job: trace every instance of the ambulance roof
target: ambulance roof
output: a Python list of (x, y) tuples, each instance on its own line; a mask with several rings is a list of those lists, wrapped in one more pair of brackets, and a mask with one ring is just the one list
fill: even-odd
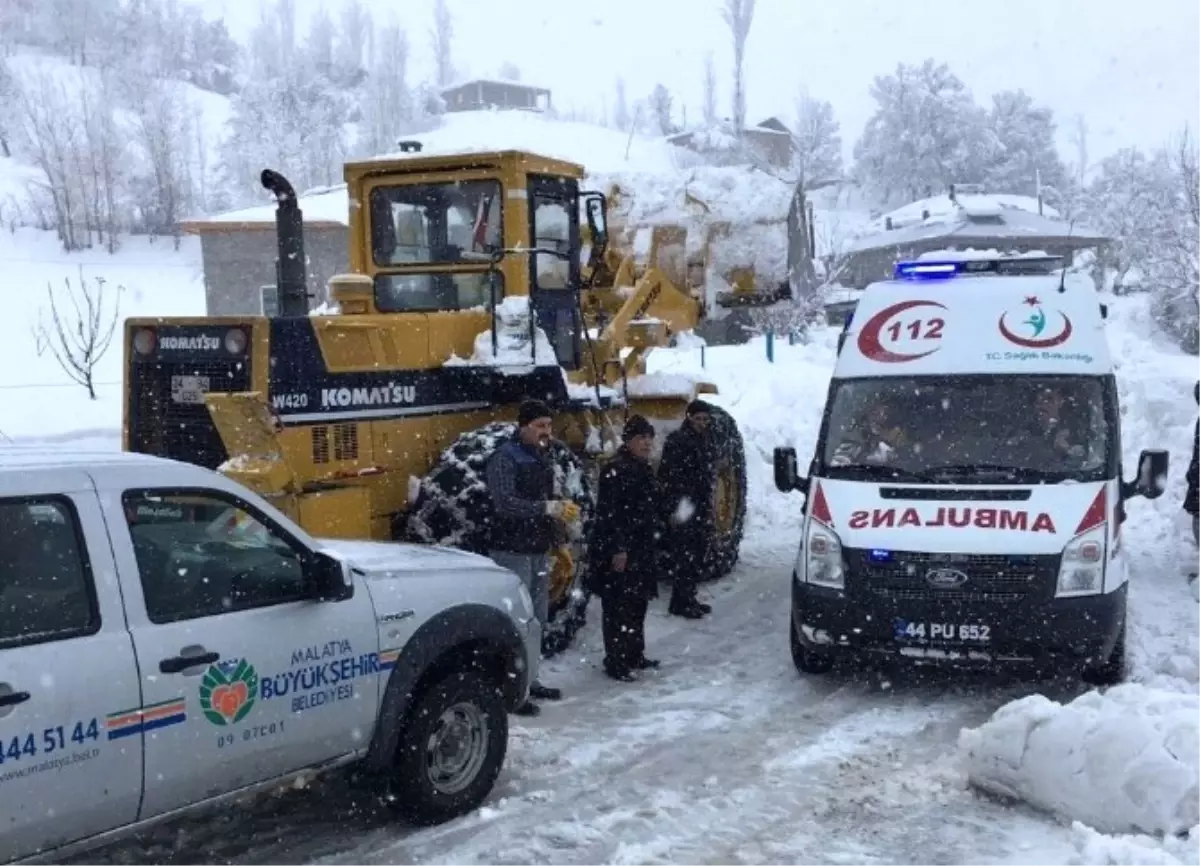
[(835, 369), (834, 378), (971, 374), (1054, 374), (1103, 375), (1112, 371), (1099, 298), (1094, 290), (1074, 284), (1059, 292), (1060, 275), (1026, 262), (950, 260), (907, 262), (896, 265), (897, 278), (868, 286), (855, 309)]

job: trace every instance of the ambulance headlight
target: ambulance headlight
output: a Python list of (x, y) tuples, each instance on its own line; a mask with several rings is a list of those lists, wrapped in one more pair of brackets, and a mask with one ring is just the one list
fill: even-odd
[(844, 588), (844, 575), (845, 571), (842, 547), (840, 540), (834, 532), (820, 523), (810, 520), (804, 543), (803, 559), (805, 567), (805, 579), (807, 583), (838, 589)]
[(1105, 555), (1105, 544), (1104, 527), (1074, 538), (1064, 549), (1056, 586), (1056, 597), (1068, 597), (1093, 595), (1101, 593), (1103, 586)]

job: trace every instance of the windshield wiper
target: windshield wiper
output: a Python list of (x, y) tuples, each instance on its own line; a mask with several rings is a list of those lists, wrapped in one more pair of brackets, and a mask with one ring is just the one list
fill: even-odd
[(871, 480), (896, 481), (905, 481), (931, 483), (935, 480), (927, 472), (916, 472), (908, 469), (882, 464), (859, 464), (855, 463), (828, 467), (829, 472), (845, 472), (859, 475)]
[(962, 464), (947, 464), (928, 468), (925, 472), (929, 476), (940, 479), (948, 477), (994, 477), (999, 476), (1014, 483), (1043, 483), (1063, 480), (1065, 473), (1032, 468), (990, 463), (964, 463)]

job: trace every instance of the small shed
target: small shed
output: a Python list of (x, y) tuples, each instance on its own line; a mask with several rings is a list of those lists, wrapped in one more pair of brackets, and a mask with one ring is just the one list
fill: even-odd
[(1100, 248), (1110, 242), (1106, 236), (1084, 225), (1063, 220), (1055, 210), (1028, 196), (984, 193), (973, 186), (968, 194), (952, 187), (947, 194), (917, 201), (879, 218), (868, 232), (855, 239), (846, 247), (847, 263), (838, 281), (845, 285), (862, 288), (875, 281), (890, 279), (896, 262), (915, 258), (931, 250), (973, 250), (1015, 254), (1039, 252), (1062, 257), (1069, 264), (1077, 250)]
[(447, 112), (455, 112), (485, 110), (523, 110), (547, 113), (551, 107), (551, 90), (518, 82), (496, 79), (475, 79), (458, 83), (442, 89), (440, 94)]
[[(786, 169), (791, 165), (794, 145), (792, 135), (785, 124), (776, 117), (770, 117), (756, 125), (743, 130), (742, 139), (767, 164), (780, 169)], [(669, 136), (667, 140), (677, 146), (700, 153), (710, 153), (715, 150), (726, 150), (735, 148), (738, 140), (730, 123), (721, 123), (715, 128), (699, 128)]]
[[(183, 231), (200, 236), (207, 312), (211, 316), (260, 315), (264, 313), (263, 288), (277, 284), (275, 270), (278, 253), (274, 203), (182, 222)], [(327, 283), (330, 277), (349, 270), (348, 240), (349, 204), (345, 185), (308, 191), (298, 198), (304, 221), (304, 239), (311, 308), (327, 300)]]

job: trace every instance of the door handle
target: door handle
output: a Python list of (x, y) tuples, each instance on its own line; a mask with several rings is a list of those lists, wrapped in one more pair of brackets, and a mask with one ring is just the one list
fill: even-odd
[(30, 699), (30, 693), (25, 691), (17, 691), (4, 694), (0, 694), (0, 707), (5, 707), (14, 706)]
[(220, 654), (214, 651), (193, 655), (179, 655), (161, 660), (159, 664), (159, 671), (166, 674), (178, 673), (192, 667), (214, 663), (219, 660)]

